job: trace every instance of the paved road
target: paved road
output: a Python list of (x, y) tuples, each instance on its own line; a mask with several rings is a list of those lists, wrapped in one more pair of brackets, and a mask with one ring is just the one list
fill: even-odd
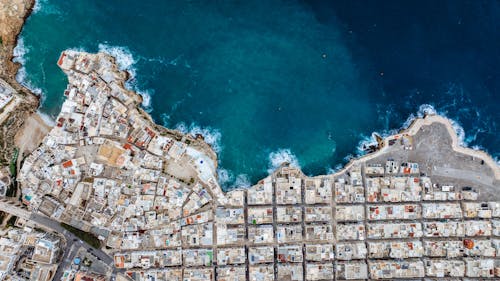
[(483, 185), (493, 189), (495, 189), (493, 178), (488, 176), (484, 173), (477, 172), (468, 170), (448, 167), (438, 167), (434, 166), (432, 171), (433, 175), (447, 177), (455, 179), (460, 179), (475, 182), (480, 185)]
[(101, 250), (94, 248), (85, 242), (81, 240), (72, 233), (63, 228), (58, 221), (52, 219), (40, 214), (32, 213), (20, 207), (20, 203), (6, 199), (2, 199), (0, 202), (0, 211), (6, 212), (30, 221), (41, 226), (41, 227), (50, 229), (55, 232), (64, 235), (66, 242), (66, 249), (63, 249), (64, 253), (63, 258), (60, 264), (53, 280), (60, 280), (64, 269), (73, 259), (77, 249), (82, 246), (89, 251), (95, 256), (106, 264), (114, 268), (113, 258)]

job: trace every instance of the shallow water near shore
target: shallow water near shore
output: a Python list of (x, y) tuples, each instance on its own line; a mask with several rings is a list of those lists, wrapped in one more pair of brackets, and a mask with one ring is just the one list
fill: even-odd
[(38, 0), (36, 11), (26, 21), (17, 50), (18, 59), (24, 66), (17, 78), (43, 94), (42, 112), (54, 118), (60, 109), (67, 80), (56, 64), (60, 52), (69, 48), (91, 52), (104, 51), (116, 56), (118, 64), (133, 75), (127, 86), (145, 95), (144, 106), (158, 123), (186, 132), (201, 133), (219, 154), (219, 179), (226, 188), (253, 184), (282, 162), (287, 161), (300, 165), (307, 174), (329, 173), (362, 151), (358, 149), (362, 143), (370, 140), (372, 131), (388, 134), (401, 127), (415, 116), (434, 110), (455, 120), (464, 145), (488, 150), (494, 157), (500, 158), (500, 110), (500, 55), (497, 49), (500, 7), (496, 2), (472, 2), (457, 6), (455, 1), (416, 1), (399, 8), (396, 2), (353, 4), (349, 1), (266, 1), (266, 6), (259, 1), (226, 2), (184, 1), (150, 1), (146, 3), (134, 1), (62, 1)]

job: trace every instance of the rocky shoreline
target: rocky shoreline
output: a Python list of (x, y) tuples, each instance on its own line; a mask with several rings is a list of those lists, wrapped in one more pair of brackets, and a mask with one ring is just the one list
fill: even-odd
[[(21, 66), (18, 62), (13, 62), (13, 51), (17, 43), (17, 40), (25, 21), (32, 12), (35, 5), (35, 0), (13, 0), (11, 1), (0, 1), (0, 35), (2, 44), (0, 46), (0, 78), (8, 82), (19, 94), (22, 100), (10, 113), (10, 116), (3, 123), (0, 132), (0, 147), (5, 151), (0, 157), (0, 162), (8, 162), (12, 153), (14, 147), (20, 146), (21, 143), (26, 143), (23, 137), (25, 135), (32, 136), (28, 133), (35, 128), (44, 128), (46, 131), (49, 127), (43, 122), (42, 118), (38, 118), (36, 111), (39, 105), (39, 97), (34, 94), (28, 89), (16, 81), (15, 76)], [(495, 178), (500, 179), (500, 169), (493, 159), (485, 152), (464, 148), (459, 145), (450, 122), (444, 118), (439, 116), (431, 116), (424, 119), (417, 119), (405, 130), (401, 134), (406, 133), (415, 134), (415, 127), (421, 128), (421, 123), (438, 122), (444, 124), (448, 129), (453, 139), (453, 147), (456, 151), (482, 159), (495, 171)], [(180, 139), (185, 138), (191, 138), (190, 136), (155, 124), (150, 116), (139, 107), (139, 112), (154, 125), (156, 130), (162, 131), (166, 134), (175, 136)], [(353, 159), (353, 162), (357, 162), (363, 159), (374, 157), (384, 151), (387, 146), (388, 139), (395, 136), (391, 136), (381, 141), (381, 147), (376, 151), (358, 159)], [(211, 158), (218, 159), (215, 154), (203, 140), (203, 136), (195, 136), (192, 140), (196, 139), (195, 143), (206, 150), (211, 152)], [(349, 167), (352, 164), (348, 164), (339, 173)], [(42, 139), (38, 139), (33, 141), (38, 143)], [(30, 151), (21, 154), (27, 155)], [(32, 120), (29, 122), (24, 122), (27, 120)]]
[(0, 35), (2, 44), (0, 46), (0, 77), (10, 83), (17, 90), (21, 92), (30, 92), (30, 91), (18, 83), (15, 79), (16, 74), (21, 66), (18, 62), (13, 62), (14, 54), (14, 49), (17, 45), (18, 37), (26, 20), (31, 14), (35, 5), (35, 0), (15, 0), (11, 1), (4, 1), (0, 2)]
[[(18, 37), (26, 20), (32, 12), (35, 5), (35, 0), (13, 0), (9, 1), (0, 1), (0, 36), (1, 40), (0, 49), (0, 78), (8, 83), (16, 92), (11, 102), (15, 105), (8, 108), (6, 106), (1, 110), (8, 110), (8, 117), (4, 119), (1, 125), (0, 136), (0, 146), (2, 149), (0, 156), (0, 163), (6, 164), (11, 160), (15, 147), (19, 147), (18, 139), (22, 139), (22, 132), (31, 130), (30, 126), (27, 127), (25, 121), (31, 119), (42, 120), (38, 118), (32, 118), (36, 111), (39, 105), (39, 97), (31, 92), (31, 91), (16, 81), (16, 75), (21, 65), (13, 61), (14, 55), (14, 49), (17, 44)], [(20, 158), (30, 152), (25, 153), (22, 150)], [(38, 143), (39, 140), (32, 140)], [(29, 125), (34, 122), (28, 122)], [(39, 125), (44, 126), (44, 124)]]

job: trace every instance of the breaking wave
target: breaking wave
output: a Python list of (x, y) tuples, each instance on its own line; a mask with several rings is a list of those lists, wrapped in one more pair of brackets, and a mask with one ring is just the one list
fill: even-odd
[[(383, 130), (379, 135), (384, 138), (398, 133), (402, 129), (406, 129), (412, 124), (415, 119), (424, 117), (427, 115), (431, 115), (438, 114), (444, 116), (450, 120), (451, 124), (457, 135), (459, 144), (462, 146), (467, 147), (470, 143), (476, 139), (477, 133), (482, 132), (479, 128), (475, 134), (466, 138), (465, 130), (459, 122), (446, 116), (446, 112), (436, 110), (434, 106), (429, 104), (421, 104), (416, 113), (411, 113), (406, 120), (399, 129)], [(361, 156), (366, 154), (366, 147), (372, 144), (377, 144), (373, 134), (369, 136), (365, 135), (361, 135), (361, 139), (358, 143), (356, 150), (357, 156)]]
[(344, 168), (345, 165), (338, 163), (340, 164), (338, 164), (334, 167), (328, 166), (326, 169), (326, 174), (329, 175), (337, 173), (339, 171)]
[(218, 178), (219, 183), (224, 190), (242, 188), (247, 188), (251, 186), (251, 182), (247, 174), (241, 174), (235, 177), (233, 172), (229, 170), (222, 168), (218, 168), (217, 172)]
[(142, 106), (145, 110), (149, 112), (152, 110), (151, 103), (151, 97), (154, 92), (152, 89), (142, 90), (139, 86), (136, 79), (137, 71), (135, 66), (137, 62), (132, 53), (127, 47), (119, 46), (115, 46), (109, 45), (105, 43), (99, 43), (98, 48), (99, 52), (106, 53), (114, 57), (117, 65), (120, 70), (127, 71), (130, 76), (128, 81), (126, 81), (126, 87), (134, 91), (138, 94), (142, 96)]
[(38, 110), (37, 112), (40, 117), (45, 123), (46, 124), (51, 127), (54, 127), (56, 123), (55, 122), (55, 118), (49, 115)]
[(251, 182), (247, 174), (241, 174), (237, 176), (234, 184), (236, 188), (247, 188), (251, 186)]
[(217, 170), (218, 181), (222, 188), (223, 187), (227, 187), (229, 183), (233, 180), (233, 176), (231, 172), (229, 170), (222, 168), (219, 167)]
[(113, 46), (101, 43), (99, 43), (98, 48), (99, 52), (106, 53), (114, 57), (118, 66), (120, 70), (126, 70), (132, 77), (136, 77), (136, 69), (133, 67), (136, 62), (131, 52), (128, 48), (120, 46)]
[(26, 55), (29, 51), (29, 48), (26, 47), (23, 38), (19, 36), (16, 46), (13, 51), (13, 61), (18, 63), (22, 66), (18, 70), (15, 77), (17, 82), (24, 86), (37, 95), (43, 97), (42, 93), (42, 89), (34, 86), (32, 82), (28, 79), (26, 70), (25, 66), (26, 60)]
[(270, 153), (268, 157), (269, 161), (269, 163), (267, 172), (270, 174), (284, 163), (286, 162), (290, 164), (292, 166), (300, 168), (299, 162), (297, 157), (292, 153), (290, 149), (278, 149), (277, 151), (273, 152)]
[[(183, 121), (175, 126), (175, 130), (177, 130), (184, 134), (189, 134), (193, 136), (200, 134), (204, 137), (204, 141), (209, 144), (216, 153), (220, 153), (222, 151), (221, 140), (222, 135), (219, 130), (211, 127), (202, 127), (192, 123), (188, 126)], [(164, 115), (167, 116), (169, 115)]]
[(437, 114), (437, 112), (433, 106), (429, 104), (422, 104), (421, 106), (420, 104), (418, 111), (415, 113), (417, 114), (411, 113), (403, 124), (401, 128), (408, 128), (414, 120), (418, 118), (422, 118), (427, 115), (432, 115)]
[(61, 11), (58, 9), (52, 4), (47, 0), (36, 0), (32, 10), (32, 14), (42, 13), (44, 14), (53, 15), (57, 15), (61, 14)]

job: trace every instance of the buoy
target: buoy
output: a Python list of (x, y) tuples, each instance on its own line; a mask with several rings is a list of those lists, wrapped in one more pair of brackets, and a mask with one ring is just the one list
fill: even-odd
[(324, 53), (322, 55), (323, 60), (324, 59), (328, 56)]

